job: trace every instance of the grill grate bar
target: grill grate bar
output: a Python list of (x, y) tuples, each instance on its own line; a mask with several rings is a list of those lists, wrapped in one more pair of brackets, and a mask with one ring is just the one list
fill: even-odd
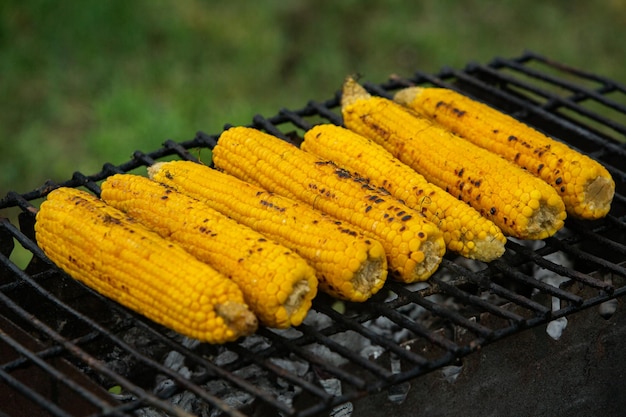
[(474, 66), (472, 70), (488, 76), (491, 81), (500, 85), (514, 86), (518, 88), (516, 92), (523, 90), (545, 98), (548, 103), (541, 105), (535, 103), (529, 98), (525, 96), (519, 97), (513, 95), (510, 89), (500, 90), (482, 82), (473, 75), (471, 76), (458, 72), (453, 73), (463, 85), (470, 85), (475, 88), (479, 88), (489, 92), (486, 96), (488, 96), (493, 92), (495, 96), (499, 96), (521, 108), (525, 113), (534, 114), (583, 137), (592, 142), (594, 146), (603, 149), (612, 150), (624, 154), (624, 150), (616, 143), (611, 143), (604, 140), (596, 133), (592, 133), (589, 126), (581, 127), (580, 123), (569, 120), (564, 114), (553, 114), (554, 106), (550, 103), (559, 103), (562, 107), (566, 107), (588, 118), (611, 128), (615, 131), (624, 134), (626, 127), (613, 122), (604, 123), (603, 117), (579, 105), (571, 103), (554, 94), (519, 80), (514, 77), (499, 72), (490, 67), (484, 66)]
[[(254, 394), (255, 398), (258, 398), (270, 405), (288, 414), (294, 412), (269, 394), (248, 381), (231, 372), (244, 366), (254, 357), (247, 353), (248, 357), (242, 361), (238, 361), (236, 366), (219, 366), (206, 358), (191, 350), (184, 345), (176, 342), (168, 337), (164, 336), (161, 329), (156, 329), (142, 320), (135, 324), (149, 332), (153, 338), (168, 346), (173, 351), (177, 351), (182, 354), (191, 362), (206, 370), (206, 377), (196, 378), (192, 381), (180, 377), (170, 369), (137, 352), (133, 348), (113, 337), (112, 340), (122, 348), (131, 352), (138, 359), (149, 365), (170, 378), (175, 374), (174, 380), (179, 386), (178, 390), (191, 387), (192, 392), (210, 404), (217, 400), (219, 404), (226, 404), (196, 385), (213, 379), (219, 378), (240, 389)], [(121, 313), (128, 316), (135, 315), (117, 306)], [(287, 379), (295, 381), (296, 379), (288, 375), (280, 374)], [(306, 381), (300, 381), (300, 386), (307, 386)], [(235, 346), (230, 346), (234, 351), (241, 350)], [(222, 406), (216, 405), (221, 410), (226, 411)], [(228, 406), (223, 406), (228, 410)], [(229, 412), (233, 413), (232, 408)]]
[[(450, 340), (436, 334), (429, 330), (419, 323), (412, 320), (406, 316), (400, 313), (395, 309), (388, 307), (381, 303), (372, 303), (371, 306), (372, 310), (388, 318), (397, 324), (402, 328), (405, 328), (413, 333), (422, 337), (434, 345), (439, 347), (456, 355), (460, 355), (462, 351), (461, 347), (460, 347)], [(397, 293), (401, 291), (395, 283), (390, 283), (390, 289)]]
[(485, 311), (505, 319), (510, 320), (520, 326), (524, 321), (523, 317), (508, 310), (503, 309), (475, 295), (466, 293), (456, 286), (451, 285), (437, 277), (431, 278), (431, 283), (441, 288), (442, 291), (462, 301), (466, 304), (476, 306)]
[(499, 260), (495, 260), (491, 264), (498, 270), (505, 274), (507, 277), (529, 286), (552, 296), (567, 300), (576, 305), (581, 305), (583, 302), (583, 298), (581, 297), (562, 290), (557, 287), (547, 284), (521, 272), (513, 269), (503, 261)]
[[(501, 80), (508, 83), (511, 86), (522, 88), (536, 95), (543, 97), (547, 101), (540, 107), (546, 110), (553, 112), (557, 112), (559, 108), (564, 108), (569, 109), (589, 119), (608, 127), (617, 132), (622, 134), (626, 134), (626, 127), (582, 106), (576, 103), (590, 98), (595, 99), (597, 93), (589, 90), (577, 89), (578, 95), (564, 98), (538, 87), (531, 86), (521, 81), (498, 72), (491, 68), (483, 66), (475, 66), (474, 70), (483, 72), (492, 76), (497, 76)], [(615, 110), (620, 111), (622, 107), (619, 103), (604, 98), (601, 103), (610, 107)], [(522, 73), (526, 75), (532, 75), (532, 71), (528, 69)]]
[(626, 277), (626, 268), (612, 262), (601, 257), (571, 246), (566, 244), (563, 242), (553, 238), (547, 238), (548, 243), (571, 255), (576, 259), (595, 265), (595, 269), (600, 270), (610, 271), (619, 276)]
[(5, 371), (0, 368), (0, 379), (41, 408), (44, 409), (56, 417), (72, 417), (71, 415), (66, 413), (54, 403), (49, 400), (28, 386), (18, 380)]
[(480, 336), (483, 338), (489, 338), (492, 333), (492, 330), (473, 321), (469, 320), (458, 313), (450, 310), (440, 305), (421, 296), (417, 293), (408, 290), (404, 287), (399, 285), (393, 285), (392, 288), (399, 296), (404, 297), (432, 312), (433, 314), (451, 321), (451, 322), (463, 327)]
[[(0, 328), (0, 339), (10, 347), (23, 358), (31, 362), (43, 370), (57, 382), (63, 384), (88, 401), (101, 409), (105, 409), (110, 405), (80, 385), (69, 379), (61, 372), (46, 362), (39, 356), (23, 345), (17, 342)], [(5, 296), (0, 293), (0, 298), (5, 304), (12, 302)], [(7, 369), (3, 366), (3, 370)]]
[[(88, 354), (80, 348), (64, 338), (42, 322), (32, 315), (28, 313), (6, 296), (0, 293), (0, 299), (2, 303), (20, 317), (27, 320), (40, 332), (44, 334), (56, 343), (63, 347), (63, 349), (88, 366), (95, 369), (99, 372), (117, 383), (138, 397), (145, 398), (146, 403), (169, 412), (173, 415), (182, 415), (179, 409), (171, 405), (167, 402), (160, 400), (153, 396), (147, 395), (144, 390), (129, 381), (125, 378), (110, 370), (99, 361)], [(47, 410), (55, 408), (54, 404), (41, 404), (37, 403)], [(34, 391), (28, 390), (28, 396), (33, 395), (37, 395)], [(34, 285), (35, 289), (44, 290), (36, 284), (30, 283)], [(94, 328), (100, 327), (96, 323), (92, 323)], [(235, 411), (233, 415), (244, 416)], [(21, 383), (20, 386), (13, 387), (21, 390)], [(2, 373), (6, 372), (2, 369)], [(230, 409), (226, 406), (226, 410)]]
[(170, 149), (176, 152), (177, 155), (183, 159), (188, 160), (195, 162), (199, 162), (198, 158), (197, 158), (191, 154), (188, 149), (182, 146), (178, 143), (170, 139), (170, 140), (165, 141), (163, 145), (166, 149)]
[[(43, 359), (52, 358), (58, 356), (64, 352), (64, 349), (60, 346), (59, 345), (48, 347), (35, 353), (39, 358)], [(0, 369), (4, 370), (8, 372), (17, 369), (26, 365), (28, 361), (28, 357), (21, 357), (0, 365)], [(71, 340), (72, 343), (78, 345), (85, 344), (94, 340), (100, 335), (96, 332), (92, 332)], [(6, 333), (0, 329), (0, 334), (13, 342), (13, 339)], [(31, 351), (24, 347), (24, 352), (29, 352)], [(4, 341), (8, 344), (11, 343)], [(15, 350), (21, 353), (21, 351)]]
[[(308, 392), (324, 401), (330, 401), (331, 396), (318, 386), (302, 378), (296, 376), (279, 366), (266, 359), (262, 359), (256, 355), (249, 356), (249, 358), (254, 364), (269, 371), (278, 376), (302, 388)], [(247, 356), (249, 352), (237, 345), (234, 345), (230, 348), (241, 356)]]
[(367, 382), (363, 379), (339, 368), (335, 367), (323, 358), (284, 338), (271, 331), (261, 327), (258, 332), (274, 342), (283, 346), (291, 352), (296, 354), (309, 362), (321, 370), (340, 379), (361, 390), (367, 388)]
[(142, 165), (149, 166), (153, 165), (156, 161), (155, 159), (154, 159), (148, 155), (140, 151), (137, 151), (133, 153), (133, 158), (137, 161), (141, 163)]
[[(535, 252), (524, 246), (509, 241), (509, 245), (517, 252), (532, 260), (538, 266), (549, 270), (557, 274), (583, 283), (593, 288), (597, 288), (610, 293), (614, 292), (614, 287), (610, 284), (593, 278), (588, 275), (551, 262), (547, 260)], [(602, 240), (605, 244), (608, 239), (601, 238), (598, 234), (589, 233), (589, 239), (598, 240)], [(611, 246), (618, 245), (624, 248), (624, 245), (620, 245), (614, 242), (611, 241)], [(578, 303), (582, 302), (582, 300), (569, 300)]]
[(442, 263), (443, 267), (452, 271), (458, 275), (467, 277), (473, 282), (496, 295), (508, 300), (520, 306), (528, 309), (541, 317), (546, 318), (550, 311), (547, 307), (523, 296), (490, 280), (486, 275), (481, 276), (466, 269), (452, 262), (448, 261), (444, 258)]
[[(573, 102), (578, 101), (576, 97), (589, 97), (598, 102), (626, 114), (626, 106), (611, 99), (606, 96), (609, 93), (616, 91), (626, 92), (626, 87), (612, 80), (580, 71), (573, 68), (562, 65), (558, 65), (559, 68), (567, 72), (574, 73), (578, 76), (600, 84), (596, 91), (587, 89), (578, 84), (570, 82), (563, 78), (558, 78), (554, 76), (520, 64), (514, 60), (501, 58), (497, 58), (492, 61), (491, 66), (496, 68), (501, 67), (507, 67), (534, 78), (565, 89), (571, 91), (573, 95), (562, 100), (565, 102)], [(549, 66), (554, 67), (550, 61), (543, 59), (536, 55), (532, 58)], [(612, 121), (608, 119), (602, 118), (601, 122), (611, 125)]]
[[(572, 221), (569, 226), (579, 234), (581, 235), (581, 240), (588, 242), (593, 242), (597, 244), (601, 247), (613, 252), (619, 256), (626, 258), (626, 244), (612, 240), (601, 235), (596, 231), (590, 231), (578, 222), (576, 221)], [(625, 229), (623, 222), (619, 222), (616, 218), (610, 216), (607, 219), (607, 223), (612, 223), (617, 229)]]
[[(349, 346), (345, 346), (337, 342), (316, 329), (314, 327), (304, 324), (299, 327), (304, 333), (310, 334), (320, 343), (324, 345), (334, 352), (374, 374), (378, 377), (387, 380), (391, 378), (392, 374), (388, 369), (381, 367), (365, 358), (359, 355), (355, 355), (353, 350), (351, 350)], [(361, 385), (359, 381), (358, 389), (364, 389), (366, 385)]]
[[(297, 127), (302, 129), (306, 131), (310, 130), (314, 125), (306, 121), (299, 113), (300, 112), (292, 111), (287, 109), (283, 109), (279, 112), (283, 115), (293, 124)], [(309, 108), (307, 107), (305, 110)]]
[(288, 118), (282, 115), (277, 116), (272, 118), (266, 118), (261, 115), (255, 115), (253, 119), (253, 127), (257, 128), (262, 129), (275, 136), (284, 140), (288, 141), (288, 137), (279, 129), (278, 129), (277, 125), (288, 121)]
[(342, 117), (336, 113), (328, 109), (336, 107), (335, 102), (327, 102), (323, 104), (312, 100), (309, 104), (320, 116), (326, 119), (330, 122), (337, 125), (342, 125), (343, 121)]
[(409, 351), (383, 336), (376, 333), (352, 319), (347, 319), (341, 314), (336, 311), (331, 307), (327, 305), (322, 304), (316, 307), (316, 308), (346, 328), (354, 331), (364, 336), (375, 344), (383, 347), (399, 357), (420, 366), (424, 366), (428, 363), (427, 359), (410, 351)]

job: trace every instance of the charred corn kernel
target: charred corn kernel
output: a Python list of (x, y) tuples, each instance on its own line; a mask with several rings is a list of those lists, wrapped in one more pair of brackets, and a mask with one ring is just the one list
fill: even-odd
[(380, 242), (365, 236), (356, 230), (316, 211), (308, 206), (268, 192), (263, 189), (203, 165), (186, 161), (173, 161), (152, 165), (148, 170), (150, 177), (204, 202), (208, 205), (293, 250), (309, 262), (316, 271), (320, 289), (335, 297), (356, 302), (365, 301), (381, 289), (387, 277), (388, 268), (384, 250)]
[(574, 217), (589, 219), (597, 219), (603, 217), (609, 212), (615, 189), (615, 184), (610, 174), (600, 163), (549, 137), (527, 125), (489, 106), (449, 89), (410, 87), (397, 92), (394, 99), (477, 145), (500, 155), (544, 180), (554, 188), (563, 199), (568, 214)]
[(224, 343), (255, 332), (258, 321), (245, 303), (240, 289), (235, 283), (194, 257), (179, 246), (162, 238), (122, 212), (108, 205), (89, 193), (71, 188), (60, 188), (51, 192), (43, 203), (36, 217), (35, 229), (37, 242), (47, 256), (69, 275), (105, 296), (110, 298), (154, 321), (192, 338), (211, 343)]
[(436, 186), (428, 182), (424, 177), (389, 153), (384, 148), (367, 138), (342, 127), (329, 124), (323, 124), (314, 127), (305, 133), (301, 148), (322, 158), (333, 161), (343, 168), (366, 178), (373, 185), (384, 188), (407, 205), (421, 212), (441, 229), (448, 250), (456, 252), (466, 257), (489, 262), (499, 257), (504, 253), (506, 240), (500, 228), (473, 208)]
[[(213, 152), (213, 161), (216, 167), (244, 180), (256, 183), (270, 191), (307, 203), (333, 217), (357, 227), (370, 237), (380, 240), (386, 252), (390, 268), (398, 279), (405, 282), (413, 282), (427, 279), (438, 267), (445, 252), (445, 245), (442, 232), (418, 212), (408, 207), (388, 194), (376, 189), (361, 178), (357, 178), (329, 161), (322, 160), (276, 137), (252, 128), (242, 127), (233, 127), (222, 133)], [(417, 246), (417, 251), (408, 250), (410, 245)]]
[(314, 269), (301, 257), (294, 252), (248, 227), (237, 222), (200, 201), (180, 193), (167, 186), (138, 175), (118, 174), (108, 178), (101, 186), (101, 198), (107, 203), (125, 212), (162, 236), (181, 245), (187, 251), (229, 277), (241, 288), (246, 302), (263, 325), (280, 328), (299, 325), (306, 315), (317, 292), (317, 280)]
[[(469, 204), (501, 228), (504, 233), (522, 239), (542, 239), (550, 236), (563, 227), (566, 214), (564, 204), (557, 192), (545, 182), (493, 153), (481, 148), (422, 117), (418, 117), (402, 106), (388, 99), (372, 96), (352, 78), (348, 78), (344, 85), (342, 99), (342, 113), (346, 127), (379, 143), (392, 154), (421, 174), (429, 181)], [(525, 200), (519, 197), (532, 194), (534, 198)]]

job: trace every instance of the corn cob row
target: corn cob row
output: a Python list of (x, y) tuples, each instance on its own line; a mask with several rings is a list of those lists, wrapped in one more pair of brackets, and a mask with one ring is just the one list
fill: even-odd
[(469, 204), (501, 228), (505, 234), (523, 239), (543, 239), (556, 233), (564, 224), (566, 213), (563, 201), (554, 189), (538, 178), (498, 156), (454, 134), (422, 117), (416, 117), (403, 106), (385, 98), (372, 96), (350, 77), (344, 85), (342, 99), (342, 112), (345, 125), (350, 129), (377, 142), (399, 159), (420, 173), (429, 181)]
[(314, 127), (305, 133), (301, 148), (322, 158), (333, 161), (342, 167), (367, 178), (372, 184), (388, 190), (394, 197), (403, 201), (407, 205), (422, 212), (426, 218), (437, 225), (442, 230), (447, 249), (458, 253), (466, 257), (489, 262), (499, 257), (504, 253), (506, 240), (501, 230), (494, 223), (480, 215), (476, 210), (438, 187), (428, 182), (425, 178), (393, 156), (382, 147), (371, 140), (342, 127), (330, 124), (323, 124)]
[(221, 212), (290, 248), (307, 260), (316, 269), (320, 290), (340, 299), (358, 302), (365, 301), (381, 289), (387, 277), (388, 267), (383, 247), (377, 240), (368, 238), (355, 229), (312, 209), (308, 206), (268, 192), (264, 189), (203, 165), (186, 161), (174, 161), (155, 164), (147, 169), (150, 177), (181, 192), (201, 200), (214, 209)]
[(238, 286), (232, 281), (192, 256), (179, 246), (167, 241), (118, 210), (109, 206), (91, 194), (71, 188), (60, 188), (51, 192), (43, 203), (36, 217), (35, 231), (38, 244), (51, 260), (70, 275), (98, 292), (143, 315), (154, 321), (192, 338), (212, 343), (224, 343), (255, 332), (258, 320), (249, 310)]
[(443, 88), (432, 88), (410, 87), (397, 92), (393, 100), (425, 116), (475, 144), (501, 156), (541, 178), (553, 187), (563, 199), (569, 216), (586, 219), (597, 219), (603, 217), (609, 212), (615, 189), (615, 184), (609, 172), (599, 163), (564, 144), (548, 137), (527, 125), (485, 104), (475, 101), (452, 90)]
[(222, 133), (213, 152), (213, 161), (216, 167), (244, 180), (256, 183), (272, 192), (302, 201), (336, 218), (359, 228), (366, 234), (381, 241), (387, 255), (389, 266), (399, 280), (413, 282), (427, 279), (438, 267), (445, 252), (445, 244), (441, 231), (418, 212), (408, 207), (388, 194), (374, 188), (361, 179), (353, 177), (348, 171), (339, 168), (331, 162), (322, 160), (284, 141), (255, 129), (243, 127), (233, 127)]
[(138, 175), (118, 174), (108, 178), (101, 186), (101, 198), (108, 204), (123, 211), (163, 237), (179, 244), (197, 258), (225, 274), (241, 288), (246, 302), (262, 324), (280, 329), (299, 325), (306, 315), (317, 292), (317, 280), (314, 269), (302, 258), (294, 252), (246, 226), (238, 223), (200, 201), (180, 193), (167, 186)]

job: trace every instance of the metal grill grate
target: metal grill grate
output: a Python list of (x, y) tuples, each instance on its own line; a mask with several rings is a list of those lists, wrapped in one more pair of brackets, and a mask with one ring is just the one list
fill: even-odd
[[(603, 314), (611, 316), (611, 301), (626, 293), (626, 174), (622, 162), (626, 156), (626, 88), (616, 82), (557, 63), (529, 52), (515, 59), (496, 59), (487, 65), (472, 64), (461, 70), (445, 69), (434, 76), (419, 72), (408, 78), (394, 78), (380, 85), (364, 84), (372, 93), (389, 96), (394, 90), (410, 84), (448, 86), (490, 104), (602, 161), (617, 183), (612, 212), (602, 221), (588, 222), (568, 220), (562, 233), (535, 244), (509, 240), (504, 257), (487, 265), (446, 255), (438, 272), (426, 283), (407, 285), (390, 282), (374, 298), (362, 304), (338, 303), (321, 294), (303, 325), (283, 332), (262, 328), (255, 335), (225, 346), (212, 346), (185, 339), (125, 309), (72, 280), (49, 261), (34, 242), (34, 209), (51, 189), (59, 185), (84, 188), (99, 194), (99, 182), (116, 172), (146, 173), (144, 167), (156, 161), (175, 158), (197, 160), (200, 149), (205, 156), (218, 136), (198, 133), (194, 139), (180, 143), (169, 141), (153, 152), (136, 152), (131, 160), (120, 165), (104, 164), (102, 171), (91, 176), (78, 173), (62, 184), (47, 183), (38, 189), (22, 194), (11, 192), (0, 203), (5, 217), (0, 217), (0, 381), (1, 415), (100, 416), (274, 415), (309, 416), (325, 412), (378, 391), (387, 390), (391, 401), (401, 402), (406, 392), (406, 383), (436, 369), (461, 363), (463, 357), (487, 345), (532, 327), (549, 324), (558, 338), (558, 320), (585, 309), (603, 305)], [(324, 102), (310, 102), (300, 110), (282, 110), (271, 118), (255, 116), (251, 125), (295, 142), (305, 129), (318, 122), (341, 123), (338, 95)], [(14, 261), (19, 254), (33, 257), (23, 268)]]

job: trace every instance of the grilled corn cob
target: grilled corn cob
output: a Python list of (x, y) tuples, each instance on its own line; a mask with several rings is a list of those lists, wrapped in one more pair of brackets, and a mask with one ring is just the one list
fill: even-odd
[(365, 301), (382, 288), (388, 273), (385, 252), (380, 242), (366, 237), (354, 229), (314, 210), (308, 206), (268, 192), (263, 189), (203, 165), (187, 161), (173, 161), (162, 163), (157, 163), (147, 169), (150, 177), (198, 199), (217, 210), (294, 250), (310, 263), (316, 271), (320, 289), (333, 296), (345, 300), (359, 302)]
[(91, 194), (71, 188), (60, 188), (51, 192), (43, 203), (36, 217), (35, 233), (38, 244), (49, 258), (71, 276), (100, 293), (141, 314), (154, 321), (192, 338), (212, 343), (224, 343), (254, 332), (257, 327), (257, 320), (245, 303), (241, 291), (235, 283), (191, 255), (179, 246), (167, 241), (115, 208), (109, 206)]
[(338, 219), (359, 228), (368, 235), (381, 241), (387, 255), (390, 268), (398, 279), (404, 282), (413, 282), (427, 279), (438, 267), (445, 252), (445, 245), (442, 232), (418, 212), (408, 207), (401, 202), (367, 184), (363, 179), (354, 177), (347, 171), (339, 168), (331, 162), (320, 159), (282, 140), (253, 128), (234, 127), (222, 132), (213, 153), (213, 161), (216, 167), (244, 180), (257, 183), (268, 190), (306, 203)]
[(442, 230), (447, 249), (461, 254), (466, 257), (489, 262), (499, 257), (504, 253), (506, 240), (501, 230), (491, 221), (483, 217), (473, 208), (436, 186), (426, 181), (424, 177), (400, 161), (380, 146), (371, 140), (342, 127), (330, 124), (323, 124), (314, 127), (305, 133), (301, 148), (322, 158), (334, 161), (340, 166), (367, 178), (374, 185), (385, 188), (395, 197), (403, 201), (409, 206), (422, 212), (428, 220), (436, 224)]
[(108, 204), (125, 212), (165, 238), (175, 242), (202, 261), (207, 263), (230, 278), (241, 288), (246, 302), (262, 324), (280, 329), (299, 325), (306, 315), (317, 292), (317, 280), (313, 268), (301, 257), (294, 252), (246, 226), (209, 207), (204, 203), (178, 192), (167, 186), (138, 175), (118, 174), (108, 178), (101, 186), (101, 198)]
[(429, 181), (469, 204), (501, 228), (505, 234), (522, 239), (543, 239), (556, 233), (564, 224), (566, 213), (563, 201), (554, 189), (538, 178), (498, 156), (454, 134), (422, 117), (416, 117), (407, 109), (391, 100), (372, 96), (352, 78), (348, 78), (344, 85), (341, 105), (345, 125), (350, 129), (374, 140), (402, 161), (420, 173)]
[(609, 212), (615, 189), (615, 184), (609, 172), (599, 163), (564, 144), (548, 137), (527, 125), (487, 105), (471, 99), (450, 89), (411, 87), (398, 91), (393, 99), (398, 102), (433, 120), (475, 144), (500, 155), (546, 181), (557, 191), (564, 201), (568, 214), (574, 217), (588, 219), (599, 219)]

